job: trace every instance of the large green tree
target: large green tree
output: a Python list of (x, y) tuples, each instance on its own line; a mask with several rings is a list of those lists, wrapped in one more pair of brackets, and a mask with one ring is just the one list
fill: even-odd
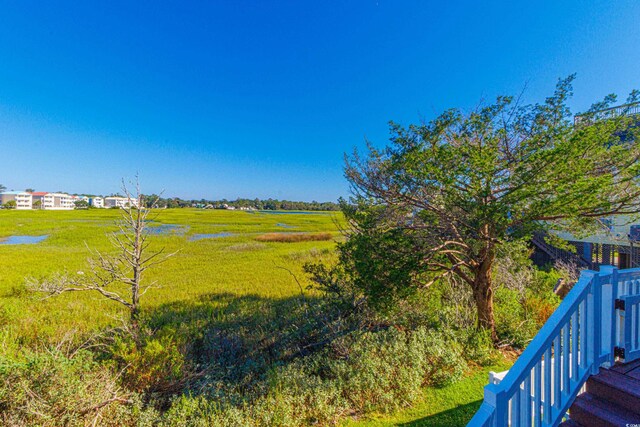
[[(498, 247), (506, 241), (524, 237), (541, 228), (552, 228), (585, 233), (593, 227), (599, 218), (640, 212), (640, 148), (628, 134), (634, 131), (632, 116), (601, 111), (616, 99), (612, 95), (594, 106), (575, 123), (566, 102), (572, 94), (572, 77), (559, 81), (554, 94), (541, 104), (523, 106), (513, 97), (501, 97), (492, 105), (482, 106), (467, 115), (456, 109), (447, 111), (431, 122), (405, 127), (391, 123), (391, 144), (382, 150), (370, 146), (366, 157), (357, 153), (347, 159), (345, 173), (355, 195), (342, 208), (353, 232), (341, 249), (342, 261), (351, 272), (355, 282), (374, 302), (390, 301), (425, 287), (448, 275), (456, 275), (470, 287), (474, 297), (479, 327), (489, 329), (497, 341), (494, 318), (492, 271)], [(628, 102), (638, 101), (638, 92), (633, 92)]]

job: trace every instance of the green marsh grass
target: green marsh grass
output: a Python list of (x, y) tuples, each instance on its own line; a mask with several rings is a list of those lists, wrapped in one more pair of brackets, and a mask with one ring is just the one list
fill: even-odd
[[(156, 220), (149, 226), (178, 225), (177, 231), (152, 236), (152, 248), (179, 252), (173, 258), (149, 271), (146, 280), (158, 282), (159, 288), (150, 290), (142, 301), (143, 310), (152, 310), (166, 303), (196, 301), (203, 295), (219, 294), (243, 296), (254, 295), (270, 299), (283, 299), (299, 294), (300, 290), (289, 270), (304, 282), (304, 274), (301, 268), (304, 253), (321, 254), (326, 257), (332, 256), (341, 217), (339, 213), (319, 213), (278, 215), (237, 211), (182, 209), (158, 210)], [(81, 334), (111, 325), (124, 313), (121, 307), (92, 293), (70, 293), (43, 300), (41, 295), (30, 293), (25, 288), (25, 277), (42, 277), (61, 272), (75, 274), (87, 270), (88, 247), (108, 252), (112, 249), (107, 234), (117, 231), (114, 223), (120, 216), (120, 211), (91, 209), (79, 211), (30, 211), (0, 210), (0, 238), (15, 235), (49, 235), (42, 243), (27, 245), (0, 245), (0, 301), (0, 352), (7, 354), (20, 348), (58, 340), (71, 330)], [(275, 242), (255, 242), (257, 236), (281, 231), (283, 222), (300, 233), (329, 235), (330, 240), (301, 241), (286, 245)], [(230, 236), (188, 240), (192, 234), (230, 233)]]
[[(146, 325), (156, 332), (147, 357), (135, 352), (118, 353), (132, 362), (126, 383), (135, 388), (136, 381), (141, 379), (140, 389), (150, 386), (163, 387), (163, 379), (181, 375), (183, 365), (206, 359), (214, 367), (208, 393), (215, 395), (215, 386), (222, 384), (225, 391), (261, 402), (267, 406), (251, 409), (256, 417), (273, 413), (270, 399), (282, 400), (276, 387), (273, 391), (264, 384), (299, 385), (304, 396), (315, 396), (316, 388), (331, 391), (319, 397), (329, 399), (326, 404), (306, 405), (322, 419), (343, 418), (351, 410), (331, 400), (342, 393), (340, 383), (332, 380), (320, 382), (312, 368), (296, 358), (301, 354), (299, 345), (316, 338), (297, 331), (299, 326), (312, 327), (298, 320), (307, 317), (305, 301), (317, 300), (305, 286), (309, 283), (302, 269), (303, 263), (332, 259), (335, 255), (335, 242), (340, 241), (341, 213), (322, 213), (278, 215), (237, 211), (182, 209), (158, 210), (158, 216), (149, 226), (168, 226), (166, 234), (152, 235), (152, 249), (164, 248), (168, 252), (178, 251), (177, 255), (150, 271), (145, 280), (158, 282), (161, 288), (149, 290), (141, 302)], [(112, 252), (107, 234), (118, 231), (114, 223), (121, 216), (118, 210), (52, 211), (0, 211), (0, 238), (16, 235), (48, 235), (44, 242), (28, 245), (0, 245), (0, 362), (20, 359), (21, 350), (45, 354), (47, 349), (67, 339), (79, 339), (119, 323), (118, 318), (128, 315), (122, 307), (95, 294), (85, 292), (69, 293), (46, 299), (25, 289), (25, 278), (46, 276), (62, 272), (76, 274), (87, 270), (88, 248)], [(439, 389), (426, 389), (417, 406), (392, 415), (373, 416), (347, 425), (396, 425), (418, 418), (418, 425), (443, 425), (467, 420), (478, 405), (486, 378), (486, 369), (458, 383)], [(310, 358), (311, 362), (327, 365), (363, 381), (377, 380), (380, 363), (386, 363), (365, 352), (361, 358), (369, 367), (363, 370), (332, 359)], [(155, 344), (160, 344), (158, 356), (169, 360), (160, 364), (165, 370), (150, 383), (145, 375), (155, 372), (144, 363), (154, 360)], [(320, 240), (295, 239), (284, 244), (280, 238), (256, 240), (265, 235), (323, 236)], [(290, 404), (281, 403), (281, 410), (288, 413), (301, 405), (293, 391), (289, 389)], [(195, 240), (189, 239), (196, 234), (211, 236)], [(282, 233), (283, 228), (293, 228), (294, 233)], [(295, 417), (290, 420), (292, 425), (301, 425)], [(193, 354), (181, 354), (187, 346)], [(389, 355), (402, 356), (402, 350)], [(53, 421), (42, 425), (58, 425)], [(301, 298), (301, 286), (306, 296)]]

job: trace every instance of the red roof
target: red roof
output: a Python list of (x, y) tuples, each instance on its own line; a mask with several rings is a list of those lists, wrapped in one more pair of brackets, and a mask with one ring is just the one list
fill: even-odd
[(32, 196), (43, 196), (49, 193), (47, 192), (31, 192)]

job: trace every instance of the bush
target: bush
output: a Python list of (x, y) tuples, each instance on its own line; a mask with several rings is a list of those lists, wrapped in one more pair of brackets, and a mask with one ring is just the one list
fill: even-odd
[(476, 328), (469, 330), (463, 338), (463, 347), (465, 358), (482, 366), (487, 366), (495, 363), (500, 359), (500, 354), (494, 347), (489, 331), (483, 330), (477, 330)]
[(45, 352), (24, 354), (21, 360), (10, 360), (6, 358), (0, 358), (0, 420), (3, 425), (20, 426), (52, 426), (56, 425), (75, 426), (89, 425), (95, 420), (99, 420), (99, 424), (104, 426), (137, 425), (143, 426), (149, 418), (149, 412), (142, 410), (142, 405), (138, 394), (122, 391), (117, 384), (117, 376), (108, 366), (96, 364), (91, 353), (81, 350), (70, 356), (65, 355), (54, 349)]
[(248, 369), (253, 373), (253, 383), (247, 382), (248, 371), (243, 371), (242, 390), (233, 387), (233, 378), (217, 376), (214, 389), (204, 395), (185, 394), (174, 399), (169, 410), (164, 413), (159, 424), (163, 426), (282, 426), (335, 425), (346, 416), (374, 411), (386, 412), (410, 405), (420, 396), (424, 385), (440, 386), (447, 385), (461, 377), (467, 366), (463, 356), (463, 349), (454, 339), (424, 327), (407, 331), (392, 327), (363, 333), (355, 331), (336, 339), (322, 350), (286, 363), (275, 363), (260, 377), (260, 371), (265, 368), (258, 363)]
[(111, 349), (111, 356), (120, 363), (123, 368), (123, 381), (129, 389), (139, 392), (149, 392), (169, 394), (179, 392), (180, 383), (187, 375), (184, 358), (184, 349), (180, 348), (176, 341), (169, 336), (162, 336), (158, 338), (148, 337), (138, 346), (130, 339), (118, 337)]
[(495, 294), (495, 311), (496, 329), (501, 340), (517, 348), (524, 348), (535, 335), (538, 330), (537, 324), (533, 317), (529, 316), (525, 308), (524, 299), (518, 291), (501, 287), (496, 289)]
[(321, 370), (326, 377), (335, 379), (341, 391), (353, 410), (360, 413), (372, 411), (389, 411), (411, 404), (420, 394), (421, 387), (425, 385), (443, 386), (459, 379), (467, 366), (461, 355), (461, 349), (455, 342), (423, 327), (411, 332), (406, 332), (393, 328), (377, 332), (368, 332), (357, 337), (349, 347), (348, 357), (331, 360)]

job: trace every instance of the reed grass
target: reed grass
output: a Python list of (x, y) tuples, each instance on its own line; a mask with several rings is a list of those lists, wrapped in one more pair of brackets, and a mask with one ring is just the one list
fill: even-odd
[(294, 243), (312, 241), (327, 241), (332, 240), (334, 236), (330, 233), (324, 232), (326, 233), (268, 233), (256, 237), (255, 240), (262, 242)]

